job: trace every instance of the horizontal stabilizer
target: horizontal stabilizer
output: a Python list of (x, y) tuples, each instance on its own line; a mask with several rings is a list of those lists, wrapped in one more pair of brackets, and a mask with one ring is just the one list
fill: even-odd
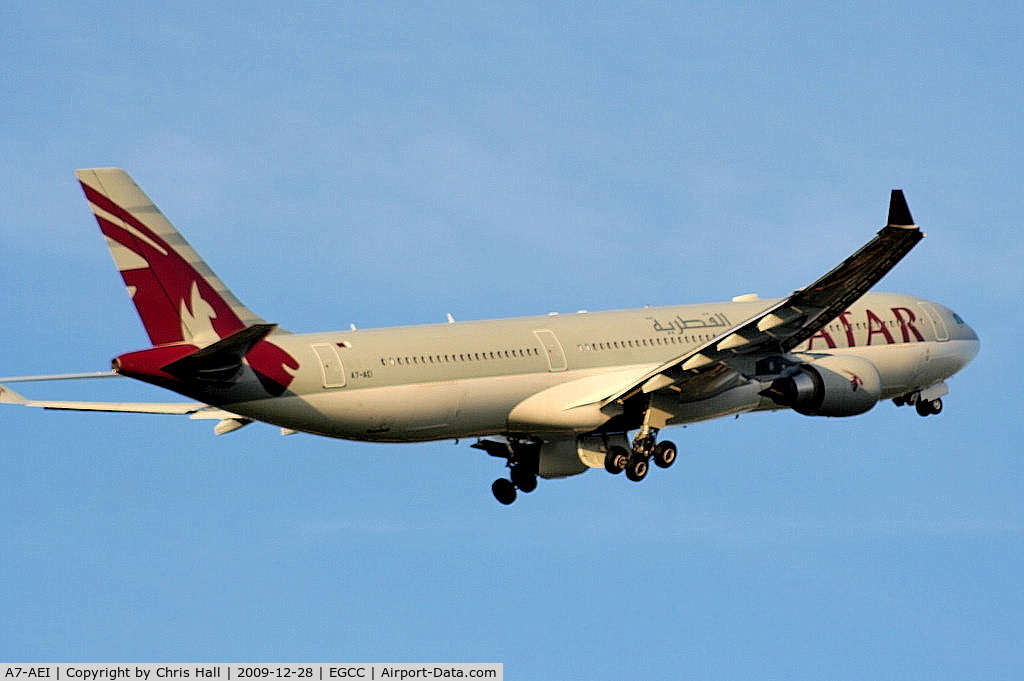
[(0, 384), (0, 403), (17, 404), (27, 404), (28, 400), (19, 394)]
[(162, 403), (128, 402), (74, 401), (58, 400), (30, 400), (0, 384), (0, 403), (12, 404), (54, 410), (98, 412), (179, 415), (187, 415), (194, 419), (221, 419), (243, 418), (235, 414), (203, 403)]
[(55, 410), (108, 412), (117, 413), (138, 413), (176, 415), (191, 415), (208, 406), (198, 403), (142, 403), (108, 402), (66, 401), (26, 401), (24, 406), (32, 406)]
[(276, 324), (255, 324), (162, 367), (163, 371), (184, 381), (195, 381), (218, 384), (231, 384), (236, 380), (241, 368), (244, 356), (258, 343), (275, 329)]
[(120, 375), (111, 371), (106, 371), (102, 372), (96, 372), (65, 374), (39, 375), (31, 376), (5, 377), (0, 379), (0, 384), (12, 383), (29, 382), (57, 381), (95, 379), (106, 378), (120, 378)]

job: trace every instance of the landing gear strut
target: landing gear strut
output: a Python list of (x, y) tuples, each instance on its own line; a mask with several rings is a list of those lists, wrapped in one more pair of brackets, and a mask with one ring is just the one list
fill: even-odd
[(657, 436), (660, 429), (665, 427), (675, 412), (676, 405), (672, 399), (652, 394), (644, 410), (642, 424), (633, 439), (631, 449), (628, 453), (623, 447), (610, 447), (605, 460), (605, 467), (609, 472), (616, 473), (625, 470), (627, 479), (636, 482), (643, 480), (649, 472), (651, 459), (660, 468), (669, 468), (677, 459), (677, 447), (670, 441), (657, 442)]

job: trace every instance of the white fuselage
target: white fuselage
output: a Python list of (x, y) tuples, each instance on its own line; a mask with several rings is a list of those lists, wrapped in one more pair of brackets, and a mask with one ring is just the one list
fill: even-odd
[[(601, 409), (602, 400), (664, 363), (689, 352), (777, 301), (755, 301), (681, 306), (300, 335), (274, 334), (271, 339), (301, 364), (286, 394), (270, 399), (217, 404), (232, 412), (288, 428), (327, 436), (364, 441), (410, 442), (525, 432), (563, 437), (599, 429), (610, 417)], [(797, 359), (820, 354), (854, 354), (876, 365), (882, 382), (882, 398), (891, 398), (944, 380), (966, 365), (979, 350), (974, 331), (948, 308), (918, 298), (897, 294), (869, 293), (793, 353)], [(780, 408), (758, 393), (764, 385), (751, 381), (683, 403), (670, 425), (703, 420), (738, 412)]]

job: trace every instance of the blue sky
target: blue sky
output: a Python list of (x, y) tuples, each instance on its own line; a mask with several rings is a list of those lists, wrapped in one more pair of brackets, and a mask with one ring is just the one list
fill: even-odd
[[(0, 317), (4, 330), (0, 375), (101, 370), (115, 354), (145, 346), (144, 336), (72, 174), (74, 168), (112, 165), (127, 168), (241, 299), (263, 316), (295, 331), (525, 315), (727, 299), (738, 294), (784, 295), (826, 272), (882, 226), (890, 187), (904, 187), (914, 216), (930, 235), (878, 288), (926, 296), (955, 308), (983, 337), (982, 353), (951, 385), (942, 416), (924, 419), (888, 404), (846, 421), (768, 413), (673, 431), (683, 458), (637, 486), (599, 472), (548, 483), (507, 509), (489, 496), (501, 464), (462, 443), (384, 446), (290, 436), (262, 424), (214, 438), (208, 421), (0, 409), (0, 659), (7, 661), (497, 661), (510, 679), (622, 678), (1007, 679), (1024, 675), (1024, 489), (1017, 364), (1022, 287), (1022, 16), (1013, 3), (723, 3), (697, 10), (666, 3), (427, 3), (288, 3), (277, 8), (186, 2), (163, 9), (131, 3), (8, 3), (0, 11)], [(32, 397), (167, 399), (144, 386), (111, 382), (25, 386)]]

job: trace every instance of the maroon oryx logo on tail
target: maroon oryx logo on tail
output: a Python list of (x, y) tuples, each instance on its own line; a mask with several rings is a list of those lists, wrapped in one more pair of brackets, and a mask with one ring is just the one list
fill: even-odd
[[(243, 330), (247, 326), (221, 293), (232, 298), (210, 269), (195, 255), (190, 259), (184, 258), (178, 248), (191, 255), (195, 252), (168, 224), (163, 235), (145, 225), (137, 216), (79, 178), (103, 234), (107, 237), (115, 261), (151, 342), (155, 346), (183, 343), (205, 346)], [(298, 370), (299, 364), (291, 355), (269, 341), (261, 340), (246, 354), (246, 360), (269, 393), (277, 395), (282, 394), (294, 378), (290, 370)], [(141, 199), (145, 195), (125, 176), (110, 178), (116, 182), (128, 182)], [(145, 210), (166, 221), (154, 208), (147, 205)], [(222, 289), (210, 283), (212, 278)]]

